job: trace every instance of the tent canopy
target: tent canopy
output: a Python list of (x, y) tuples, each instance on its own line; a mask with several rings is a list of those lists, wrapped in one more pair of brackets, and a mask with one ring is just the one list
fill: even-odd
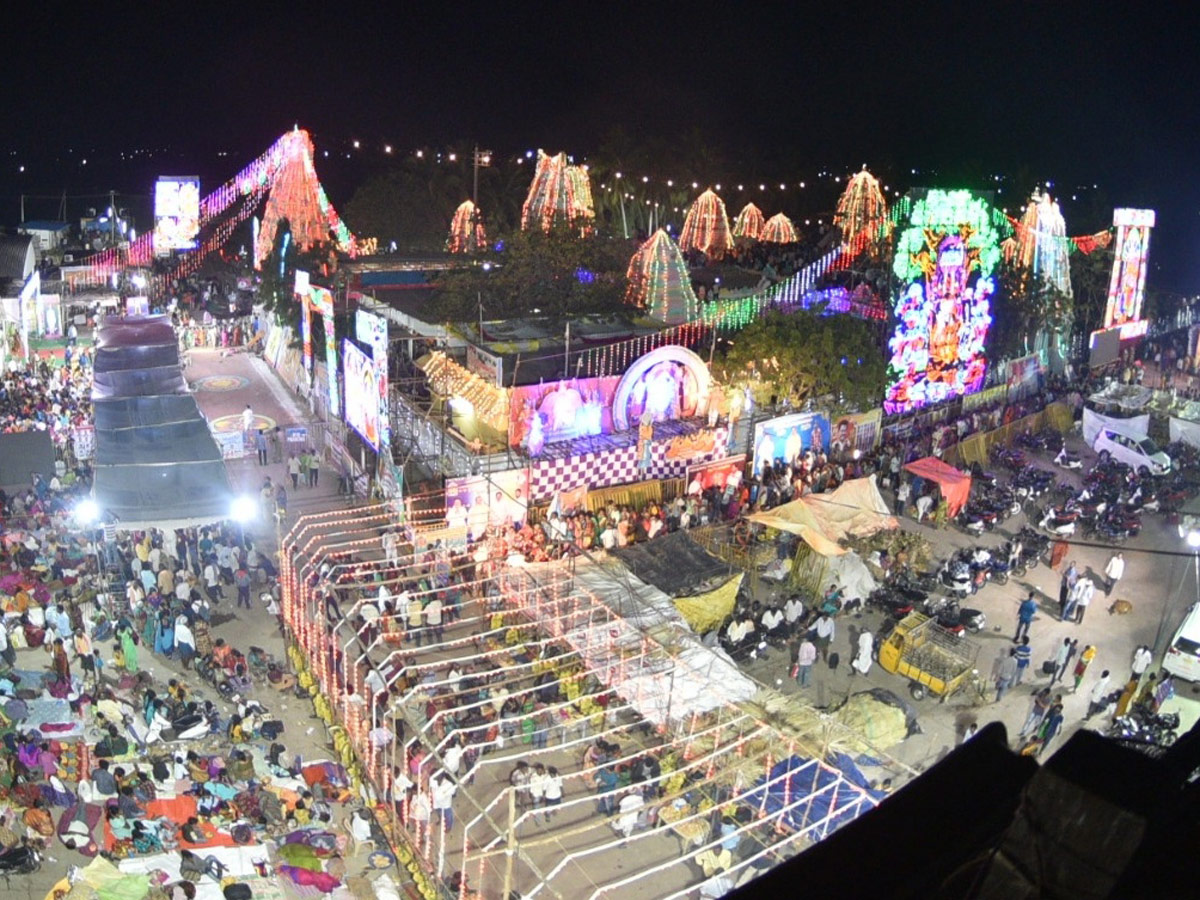
[(848, 537), (865, 537), (884, 529), (898, 528), (898, 522), (890, 513), (872, 477), (848, 480), (832, 492), (808, 495), (767, 511), (748, 515), (748, 521), (798, 535), (817, 552), (826, 557), (839, 556), (847, 552), (837, 542)]
[(937, 483), (947, 503), (948, 513), (951, 517), (955, 516), (965, 504), (969, 497), (971, 482), (970, 474), (953, 467), (934, 457), (927, 457), (907, 464), (904, 470)]

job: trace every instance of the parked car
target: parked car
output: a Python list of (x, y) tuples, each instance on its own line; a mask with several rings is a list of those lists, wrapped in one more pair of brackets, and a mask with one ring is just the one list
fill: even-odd
[(1200, 681), (1200, 603), (1194, 603), (1189, 608), (1182, 623), (1174, 635), (1163, 661), (1162, 668), (1175, 676), (1192, 681)]
[(1093, 447), (1102, 460), (1112, 459), (1126, 464), (1141, 474), (1148, 473), (1158, 475), (1169, 473), (1171, 469), (1171, 459), (1148, 437), (1135, 437), (1124, 434), (1111, 428), (1101, 428), (1096, 437)]

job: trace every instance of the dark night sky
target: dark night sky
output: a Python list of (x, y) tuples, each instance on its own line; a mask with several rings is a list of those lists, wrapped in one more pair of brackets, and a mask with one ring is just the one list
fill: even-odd
[[(587, 154), (618, 124), (633, 136), (683, 142), (697, 130), (736, 167), (748, 159), (746, 179), (800, 177), (820, 166), (1023, 173), (1065, 184), (1101, 182), (1111, 205), (1151, 205), (1160, 211), (1152, 254), (1162, 286), (1200, 291), (1200, 197), (1192, 170), (1200, 155), (1200, 84), (1192, 30), (1180, 9), (1161, 5), (1151, 11), (1098, 3), (891, 4), (889, 13), (872, 12), (872, 4), (725, 4), (714, 14), (705, 5), (448, 3), (223, 4), (227, 14), (179, 3), (136, 4), (43, 2), (5, 13), (11, 24), (0, 66), (5, 95), (0, 111), (0, 221), (14, 221), (16, 193), (60, 189), (68, 180), (66, 146), (99, 153), (166, 145), (186, 159), (229, 149), (227, 177), (296, 121), (329, 142), (352, 137), (409, 147), (465, 139), (503, 150), (542, 146)], [(106, 188), (74, 172), (71, 189)]]

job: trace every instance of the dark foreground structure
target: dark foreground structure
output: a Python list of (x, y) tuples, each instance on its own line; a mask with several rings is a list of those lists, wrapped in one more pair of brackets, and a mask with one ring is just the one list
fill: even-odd
[(1004, 726), (994, 722), (882, 804), (818, 844), (730, 895), (739, 899), (790, 896), (801, 884), (806, 897), (991, 898), (1001, 900), (1194, 897), (1200, 895), (1195, 855), (1200, 843), (1200, 731), (1193, 729), (1168, 750), (1154, 756), (1088, 731), (1080, 731), (1043, 765), (1010, 751)]

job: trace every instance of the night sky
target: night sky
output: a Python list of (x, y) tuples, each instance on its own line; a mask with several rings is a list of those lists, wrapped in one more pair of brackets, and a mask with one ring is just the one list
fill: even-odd
[[(167, 147), (174, 156), (158, 169), (228, 177), (296, 121), (311, 131), (319, 147), (353, 139), (403, 148), (465, 139), (505, 152), (540, 146), (586, 156), (618, 127), (665, 148), (701, 139), (746, 180), (804, 178), (823, 166), (846, 173), (865, 163), (874, 169), (931, 172), (973, 180), (990, 171), (1053, 181), (1060, 197), (1076, 185), (1100, 184), (1109, 205), (1150, 205), (1160, 211), (1150, 253), (1159, 287), (1200, 293), (1200, 195), (1193, 170), (1200, 157), (1200, 88), (1194, 42), (1183, 8), (1074, 4), (894, 4), (882, 15), (866, 4), (722, 4), (714, 14), (703, 4), (371, 4), (222, 4), (237, 12), (213, 13), (201, 4), (41, 3), (6, 11), (8, 41), (0, 60), (5, 96), (0, 109), (0, 224), (14, 224), (19, 192), (108, 190), (121, 174), (89, 174), (77, 161), (88, 152), (102, 160), (139, 148)], [(212, 157), (220, 149), (231, 155), (218, 165)]]

